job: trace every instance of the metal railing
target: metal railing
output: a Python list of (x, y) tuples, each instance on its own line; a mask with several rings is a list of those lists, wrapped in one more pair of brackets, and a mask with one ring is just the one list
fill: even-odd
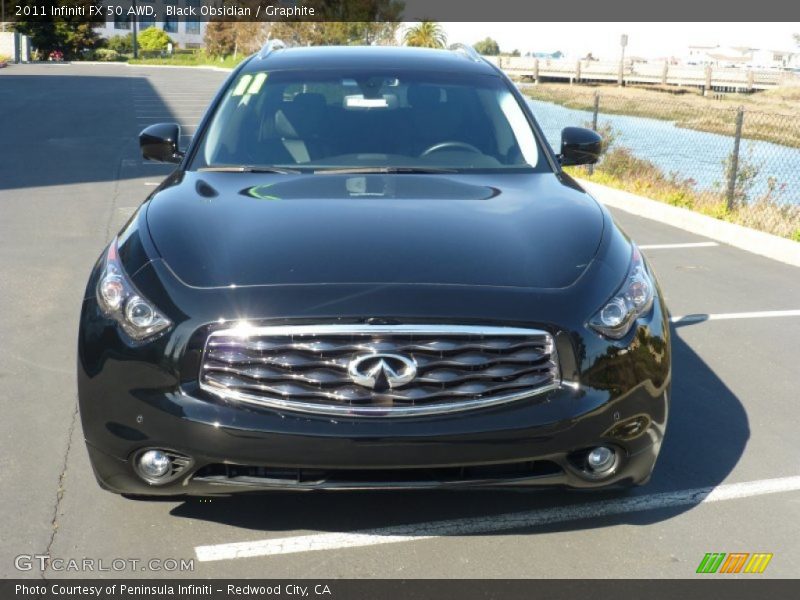
[(768, 89), (793, 80), (800, 81), (796, 74), (787, 70), (743, 67), (722, 67), (707, 65), (681, 65), (663, 61), (642, 63), (625, 59), (622, 71), (622, 81), (619, 81), (620, 61), (608, 61), (560, 59), (544, 59), (529, 57), (485, 57), (510, 75), (535, 82), (554, 81), (630, 83), (693, 86), (709, 91), (750, 91)]

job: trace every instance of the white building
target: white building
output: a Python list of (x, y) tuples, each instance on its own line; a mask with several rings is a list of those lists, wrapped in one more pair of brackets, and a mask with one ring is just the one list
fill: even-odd
[(687, 64), (709, 65), (723, 67), (737, 67), (766, 69), (774, 69), (795, 68), (800, 66), (800, 53), (796, 51), (788, 51), (772, 50), (743, 47), (733, 47), (701, 45), (697, 46), (689, 46), (686, 60)]
[[(177, 48), (200, 48), (204, 46), (204, 36), (207, 23), (200, 21), (179, 20), (178, 18), (172, 18), (165, 21), (157, 21), (153, 18), (138, 17), (138, 32), (150, 27), (157, 27), (164, 30), (174, 42)], [(102, 37), (107, 38), (119, 35), (126, 35), (132, 31), (132, 19), (124, 14), (116, 17), (107, 17), (105, 26), (96, 28), (97, 33)], [(167, 4), (183, 7), (194, 7), (199, 10), (200, 0), (137, 0), (136, 5), (141, 6), (151, 5), (156, 8), (160, 14), (164, 14), (163, 6)], [(113, 5), (119, 5), (118, 1), (114, 2)]]
[(800, 67), (800, 52), (794, 51), (766, 50), (760, 49), (751, 49), (752, 58), (751, 62), (753, 67), (780, 68), (795, 68)]

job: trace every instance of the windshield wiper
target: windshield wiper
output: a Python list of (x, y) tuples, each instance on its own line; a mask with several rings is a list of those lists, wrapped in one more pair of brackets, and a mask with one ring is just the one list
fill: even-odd
[(266, 173), (289, 174), (300, 174), (301, 170), (281, 167), (257, 166), (242, 165), (238, 166), (228, 166), (206, 167), (199, 168), (198, 171), (207, 172), (229, 172), (252, 173)]
[(457, 169), (448, 168), (426, 167), (350, 167), (346, 168), (319, 168), (314, 171), (315, 174), (417, 174), (429, 174), (458, 173)]

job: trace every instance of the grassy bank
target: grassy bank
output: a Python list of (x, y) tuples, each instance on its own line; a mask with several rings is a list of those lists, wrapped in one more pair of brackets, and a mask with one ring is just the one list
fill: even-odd
[(745, 138), (762, 140), (793, 147), (800, 147), (800, 87), (785, 87), (752, 94), (729, 94), (716, 97), (704, 97), (694, 88), (661, 87), (653, 86), (649, 88), (555, 84), (525, 85), (522, 91), (531, 98), (582, 110), (593, 110), (595, 92), (600, 95), (600, 113), (640, 116), (675, 122), (679, 127), (726, 135), (734, 135), (736, 110), (740, 106), (744, 107), (743, 134)]
[(128, 64), (149, 65), (193, 66), (210, 66), (226, 68), (232, 68), (238, 65), (247, 56), (241, 55), (236, 56), (216, 57), (210, 56), (203, 52), (193, 52), (191, 53), (177, 53), (169, 57), (157, 57), (133, 59), (132, 57), (127, 58)]
[(698, 212), (716, 218), (756, 229), (800, 242), (800, 206), (781, 201), (781, 191), (774, 185), (764, 194), (753, 197), (751, 191), (753, 181), (758, 173), (758, 167), (744, 160), (740, 164), (740, 173), (734, 189), (734, 200), (730, 208), (725, 195), (721, 190), (711, 191), (698, 191), (692, 179), (683, 179), (675, 174), (666, 174), (651, 162), (634, 156), (627, 147), (609, 148), (591, 175), (586, 167), (571, 167), (566, 169), (574, 176)]

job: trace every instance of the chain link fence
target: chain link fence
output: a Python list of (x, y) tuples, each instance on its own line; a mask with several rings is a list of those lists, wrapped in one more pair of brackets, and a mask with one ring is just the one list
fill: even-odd
[(717, 107), (701, 96), (686, 101), (665, 93), (656, 98), (633, 97), (571, 86), (522, 86), (552, 148), (559, 149), (561, 128), (570, 125), (591, 127), (603, 135), (606, 146), (604, 156), (596, 166), (574, 168), (574, 175), (795, 240), (800, 242), (800, 116), (767, 112), (740, 107)]

